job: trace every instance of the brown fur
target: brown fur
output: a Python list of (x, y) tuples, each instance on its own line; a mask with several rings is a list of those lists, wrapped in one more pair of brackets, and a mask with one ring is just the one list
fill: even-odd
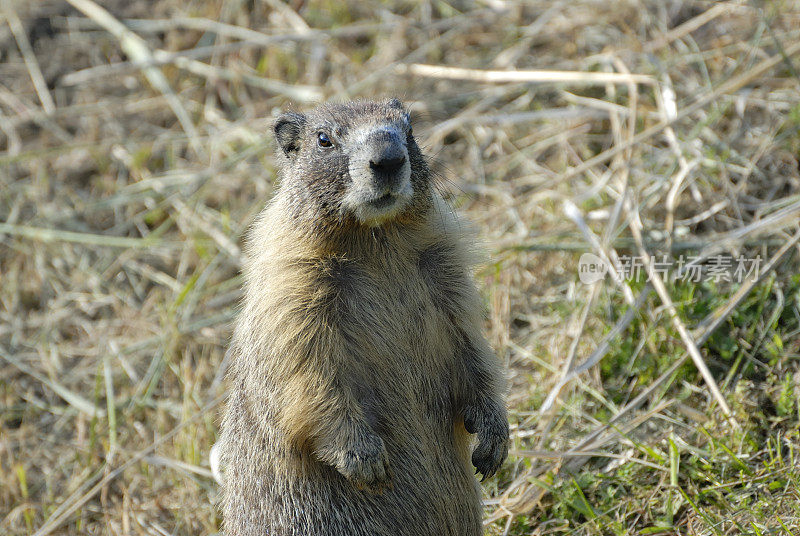
[[(357, 536), (474, 536), (482, 534), (480, 493), (470, 462), (470, 432), (477, 432), (478, 442), (471, 459), (482, 472), (492, 474), (506, 456), (508, 430), (502, 393), (504, 386), (502, 370), (481, 333), (482, 305), (470, 276), (470, 262), (458, 222), (430, 187), (430, 174), (409, 131), (408, 148), (415, 198), (402, 214), (378, 226), (361, 224), (347, 215), (299, 204), (313, 198), (314, 181), (308, 180), (314, 156), (305, 126), (295, 155), (287, 154), (281, 188), (249, 233), (244, 303), (234, 335), (229, 400), (220, 441), (224, 474), (224, 530), (226, 535)], [(376, 121), (403, 108), (392, 102), (327, 106), (313, 113), (307, 122), (333, 116), (337, 123)], [(325, 207), (336, 206), (335, 199), (327, 199)]]

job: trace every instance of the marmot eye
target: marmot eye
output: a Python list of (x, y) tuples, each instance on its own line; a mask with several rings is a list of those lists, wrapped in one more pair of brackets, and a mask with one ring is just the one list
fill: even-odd
[(328, 135), (323, 132), (319, 132), (318, 135), (318, 145), (323, 148), (329, 148), (333, 146), (333, 144)]

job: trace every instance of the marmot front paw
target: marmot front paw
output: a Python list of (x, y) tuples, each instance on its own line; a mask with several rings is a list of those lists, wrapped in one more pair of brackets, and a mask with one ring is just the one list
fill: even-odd
[(376, 435), (371, 435), (343, 452), (340, 462), (336, 468), (351, 482), (359, 489), (366, 490), (373, 493), (380, 494), (391, 487), (391, 472), (387, 453), (381, 438)]
[(476, 471), (482, 474), (482, 481), (494, 475), (506, 458), (508, 453), (508, 445), (509, 429), (505, 409), (495, 404), (487, 404), (479, 406), (470, 406), (465, 409), (464, 416), (464, 424), (467, 432), (477, 434), (479, 442), (472, 454), (472, 464), (476, 467)]
[(479, 472), (483, 475), (481, 481), (494, 475), (506, 458), (508, 453), (508, 435), (490, 435), (481, 438), (472, 455), (472, 463), (476, 468), (476, 473)]

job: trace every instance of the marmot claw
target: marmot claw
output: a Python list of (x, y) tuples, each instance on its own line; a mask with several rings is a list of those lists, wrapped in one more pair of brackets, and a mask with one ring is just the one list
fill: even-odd
[(506, 458), (508, 453), (508, 440), (507, 435), (491, 435), (480, 439), (472, 455), (472, 464), (476, 467), (476, 471), (482, 474), (481, 482), (494, 475)]
[(481, 407), (471, 406), (464, 411), (464, 425), (468, 433), (477, 433), (479, 442), (472, 454), (472, 463), (476, 468), (476, 475), (479, 471), (483, 476), (481, 481), (494, 475), (506, 458), (508, 453), (508, 444), (509, 430), (505, 411), (499, 406), (489, 403)]

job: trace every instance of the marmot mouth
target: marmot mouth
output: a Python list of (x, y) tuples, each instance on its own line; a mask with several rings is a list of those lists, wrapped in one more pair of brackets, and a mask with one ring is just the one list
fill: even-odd
[(369, 201), (369, 205), (376, 208), (384, 208), (394, 203), (395, 197), (391, 193), (387, 193), (387, 194)]

